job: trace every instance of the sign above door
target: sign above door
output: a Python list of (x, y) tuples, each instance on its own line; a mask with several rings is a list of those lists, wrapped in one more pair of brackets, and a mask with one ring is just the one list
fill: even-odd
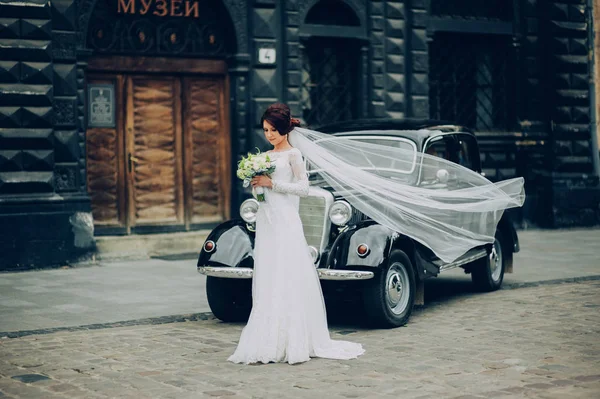
[(199, 18), (199, 0), (117, 0), (117, 13), (121, 14), (144, 15), (154, 15), (160, 17), (186, 17)]

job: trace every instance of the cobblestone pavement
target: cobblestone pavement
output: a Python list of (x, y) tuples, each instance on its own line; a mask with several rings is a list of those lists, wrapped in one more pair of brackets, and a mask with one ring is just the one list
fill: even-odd
[[(209, 312), (205, 289), (205, 277), (196, 272), (196, 258), (171, 260), (157, 259), (102, 263), (94, 266), (12, 273), (0, 273), (0, 332), (18, 332), (45, 329), (72, 327), (94, 324), (125, 322), (139, 324), (141, 319)], [(532, 230), (518, 231), (522, 251), (515, 254), (514, 273), (505, 275), (503, 286), (507, 288), (556, 281), (600, 278), (600, 265), (597, 248), (600, 241), (600, 228), (584, 229), (548, 230)], [(472, 290), (470, 275), (465, 275), (460, 267), (443, 273), (439, 277), (426, 281), (426, 297), (437, 296), (439, 291), (447, 288), (454, 293), (458, 287), (464, 291)]]
[(341, 361), (318, 359), (299, 365), (278, 364), (247, 366), (228, 363), (226, 359), (233, 350), (242, 328), (242, 324), (225, 324), (213, 319), (156, 325), (131, 326), (82, 331), (68, 331), (0, 340), (0, 398), (191, 398), (216, 397), (239, 398), (368, 398), (372, 397), (407, 398), (600, 398), (600, 281), (579, 282), (504, 290), (486, 294), (465, 294), (433, 301), (415, 313), (406, 327), (389, 330), (367, 330), (351, 325), (333, 325), (331, 331), (334, 338), (351, 340), (363, 343), (368, 352), (357, 360)]

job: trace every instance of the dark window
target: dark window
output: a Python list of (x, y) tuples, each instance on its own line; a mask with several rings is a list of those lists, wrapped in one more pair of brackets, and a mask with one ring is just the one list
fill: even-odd
[(304, 120), (310, 125), (316, 126), (324, 124), (353, 119), (357, 118), (358, 110), (358, 69), (360, 52), (355, 41), (350, 39), (314, 37), (304, 42), (301, 99)]
[(513, 5), (511, 0), (460, 0), (456, 1), (446, 0), (431, 0), (431, 14), (435, 16), (446, 16), (466, 18), (472, 18), (509, 21), (512, 19), (513, 11)]
[(515, 60), (511, 37), (490, 35), (437, 32), (430, 46), (430, 113), (432, 118), (452, 121), (474, 128), (479, 131), (509, 131), (514, 129), (516, 124), (515, 95)]

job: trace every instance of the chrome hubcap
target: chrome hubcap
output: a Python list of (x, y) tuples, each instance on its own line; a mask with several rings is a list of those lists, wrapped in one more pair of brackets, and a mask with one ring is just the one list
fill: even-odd
[(405, 310), (408, 304), (410, 293), (410, 288), (408, 272), (406, 270), (406, 266), (398, 262), (393, 264), (392, 264), (387, 273), (386, 278), (386, 300), (391, 311), (395, 314), (402, 314)]
[(495, 239), (492, 251), (489, 256), (490, 263), (489, 261), (492, 280), (496, 282), (499, 281), (501, 275), (502, 269), (502, 261), (503, 263), (502, 254), (501, 242), (497, 239)]

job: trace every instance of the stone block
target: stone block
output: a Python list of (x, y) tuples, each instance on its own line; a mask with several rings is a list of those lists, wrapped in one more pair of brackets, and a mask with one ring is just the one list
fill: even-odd
[(20, 171), (18, 172), (0, 172), (0, 194), (15, 194), (38, 193), (54, 192), (53, 183), (53, 172), (30, 172)]
[(28, 171), (48, 171), (53, 169), (54, 163), (54, 150), (31, 150), (27, 149), (22, 151), (22, 162), (23, 170)]
[(386, 76), (386, 86), (385, 86), (387, 91), (398, 92), (405, 92), (405, 79), (404, 74), (388, 73)]
[(380, 17), (371, 17), (371, 29), (374, 31), (383, 31), (385, 27), (385, 22), (384, 18)]
[(389, 73), (403, 73), (405, 72), (404, 67), (404, 56), (400, 55), (388, 55), (386, 58), (386, 71)]
[(21, 36), (20, 21), (18, 18), (0, 18), (0, 38), (5, 39), (17, 39)]
[(24, 83), (31, 84), (35, 84), (52, 85), (54, 72), (53, 71), (53, 66), (51, 63), (43, 62), (21, 62), (20, 75), (20, 81)]
[(400, 38), (404, 38), (405, 36), (404, 31), (405, 27), (405, 23), (403, 20), (387, 19), (386, 22), (386, 29), (385, 29), (387, 37)]
[(263, 38), (267, 38), (271, 39), (276, 37), (277, 27), (278, 26), (277, 22), (275, 9), (254, 9), (253, 14), (253, 32), (255, 37)]
[(400, 55), (404, 54), (404, 40), (402, 39), (390, 38), (388, 37), (385, 42), (386, 43), (385, 48), (386, 54), (395, 55)]
[(76, 71), (77, 69), (75, 64), (54, 64), (54, 94), (57, 96), (73, 96), (77, 94), (77, 86)]
[(16, 39), (7, 39), (2, 41), (3, 49), (3, 59), (42, 62), (49, 62), (52, 58), (52, 45), (50, 40), (36, 40), (24, 41)]
[(53, 124), (53, 120), (54, 114), (52, 107), (23, 107), (20, 109), (21, 117), (21, 126), (28, 128), (51, 128)]
[(372, 16), (383, 16), (383, 12), (384, 6), (383, 2), (377, 2), (371, 1), (370, 6), (370, 11)]
[(52, 21), (43, 19), (21, 19), (21, 38), (29, 40), (47, 40), (51, 39), (52, 31)]
[(77, 14), (77, 1), (71, 0), (52, 0), (51, 4), (52, 8), (51, 9), (52, 15), (53, 29), (57, 30), (68, 31), (75, 31), (75, 22)]
[(386, 111), (391, 112), (403, 112), (405, 108), (404, 97), (404, 93), (393, 93), (387, 92), (385, 98)]
[(426, 32), (423, 30), (412, 30), (412, 50), (421, 51), (427, 51), (428, 45), (427, 46), (427, 41)]
[(30, 149), (52, 149), (54, 145), (53, 133), (52, 129), (6, 129), (0, 128), (0, 148), (5, 149), (21, 149), (25, 148)]
[(254, 69), (252, 72), (253, 75), (252, 80), (252, 93), (253, 97), (270, 97), (272, 98), (277, 97), (277, 76), (275, 68), (271, 68), (267, 69)]
[(587, 55), (589, 50), (588, 42), (587, 38), (573, 38), (569, 39), (569, 54), (574, 55)]
[(19, 171), (23, 170), (22, 154), (22, 150), (10, 150), (2, 149), (0, 152), (0, 171), (4, 172), (8, 172)]
[(0, 105), (4, 105), (8, 106), (13, 105), (21, 105), (42, 106), (51, 105), (53, 94), (53, 88), (49, 85), (26, 85), (19, 83), (15, 84), (6, 84), (0, 85)]
[(71, 130), (69, 131), (55, 131), (54, 133), (55, 141), (54, 139), (55, 156), (56, 162), (76, 162), (80, 157), (79, 136), (77, 130)]
[(591, 108), (583, 106), (585, 107), (572, 107), (571, 116), (572, 114), (572, 122), (578, 124), (585, 124), (590, 123), (590, 109)]
[(389, 1), (388, 1), (385, 8), (386, 12), (386, 18), (405, 19), (405, 9), (404, 4), (403, 2)]
[(19, 82), (20, 78), (20, 66), (18, 61), (0, 61), (0, 84), (5, 83), (15, 83)]
[(428, 75), (424, 73), (414, 73), (412, 76), (412, 93), (410, 93), (414, 95), (427, 96), (429, 93), (429, 88)]
[[(586, 5), (584, 4), (569, 4), (568, 7), (568, 20), (574, 22), (585, 22), (586, 20)], [(597, 3), (595, 3), (596, 5), (597, 7)]]

